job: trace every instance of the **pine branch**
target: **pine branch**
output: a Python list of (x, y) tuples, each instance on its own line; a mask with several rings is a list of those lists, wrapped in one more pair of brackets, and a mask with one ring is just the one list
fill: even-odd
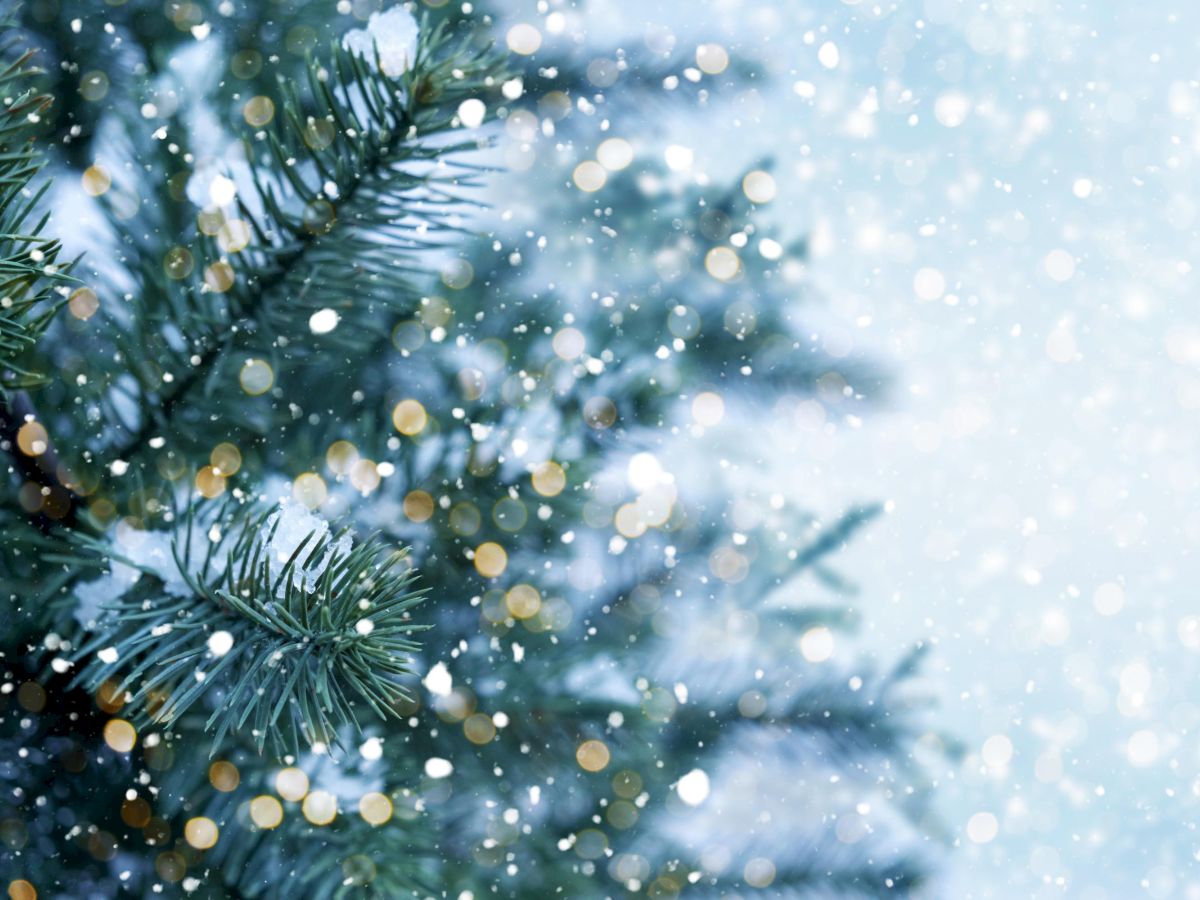
[[(38, 384), (43, 377), (21, 360), (44, 332), (61, 303), (55, 300), (56, 289), (70, 280), (67, 273), (70, 267), (58, 264), (59, 241), (41, 236), (48, 217), (29, 223), (49, 184), (45, 183), (31, 193), (30, 184), (43, 167), (42, 155), (32, 143), (32, 128), (52, 99), (36, 92), (29, 82), (40, 73), (30, 65), (32, 51), (21, 54), (0, 71), (0, 96), (5, 104), (0, 116), (0, 402), (6, 401), (13, 390)], [(0, 48), (0, 56), (11, 56), (11, 40)]]
[(175, 566), (190, 592), (184, 597), (164, 590), (160, 571), (127, 558), (104, 542), (79, 538), (78, 544), (93, 555), (142, 569), (145, 574), (131, 589), (104, 605), (91, 638), (71, 658), (85, 664), (76, 680), (92, 690), (109, 681), (132, 693), (128, 703), (137, 713), (136, 725), (169, 728), (202, 700), (211, 711), (203, 729), (213, 733), (215, 749), (231, 730), (248, 731), (260, 752), (269, 744), (277, 754), (319, 741), (336, 746), (345, 727), (358, 728), (357, 706), (364, 706), (379, 716), (394, 715), (394, 704), (408, 695), (396, 680), (410, 672), (408, 658), (419, 647), (409, 636), (425, 627), (411, 622), (411, 609), (423, 599), (402, 551), (389, 550), (373, 539), (350, 548), (348, 535), (307, 534), (283, 560), (273, 540), (282, 520), (266, 511), (237, 509), (214, 516), (192, 512), (174, 543)]
[[(449, 141), (443, 137), (457, 126), (458, 106), (493, 83), (496, 66), (490, 51), (472, 48), (437, 28), (423, 40), (413, 67), (397, 78), (335, 45), (328, 68), (313, 60), (308, 67), (308, 91), (303, 97), (293, 85), (280, 84), (280, 111), (264, 136), (267, 158), (253, 160), (255, 196), (238, 200), (238, 214), (251, 230), (253, 241), (237, 253), (224, 252), (211, 237), (197, 234), (191, 247), (197, 264), (182, 289), (192, 296), (218, 300), (204, 274), (208, 265), (225, 266), (232, 276), (219, 316), (193, 302), (187, 304), (189, 347), (178, 363), (187, 371), (167, 389), (143, 398), (143, 422), (114, 452), (118, 458), (133, 459), (153, 436), (169, 433), (177, 413), (235, 348), (260, 350), (282, 365), (296, 366), (308, 356), (310, 314), (333, 308), (341, 318), (337, 331), (320, 342), (319, 351), (354, 345), (365, 334), (377, 333), (381, 315), (408, 306), (414, 297), (412, 252), (432, 246), (431, 235), (452, 229), (447, 216), (458, 204), (450, 190), (471, 184), (471, 168), (450, 163), (454, 156), (478, 146), (477, 140)], [(140, 318), (157, 322), (156, 308), (182, 306), (153, 300)]]

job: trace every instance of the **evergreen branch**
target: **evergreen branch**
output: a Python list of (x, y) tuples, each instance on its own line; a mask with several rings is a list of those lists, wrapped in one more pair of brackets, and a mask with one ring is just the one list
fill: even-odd
[[(230, 252), (205, 235), (196, 235), (191, 246), (198, 265), (182, 284), (188, 303), (170, 303), (171, 285), (162, 286), (168, 296), (148, 302), (146, 321), (156, 323), (163, 312), (178, 327), (180, 307), (186, 305), (186, 373), (163, 391), (148, 392), (142, 399), (142, 424), (114, 451), (119, 458), (132, 458), (153, 436), (169, 430), (178, 412), (235, 347), (258, 347), (293, 366), (307, 356), (310, 314), (326, 308), (339, 312), (338, 332), (323, 339), (320, 346), (353, 348), (365, 333), (379, 333), (380, 315), (407, 307), (417, 295), (410, 274), (420, 268), (410, 259), (411, 251), (430, 245), (426, 235), (453, 228), (447, 216), (459, 203), (448, 189), (471, 185), (471, 168), (449, 164), (452, 158), (479, 143), (444, 139), (456, 126), (459, 103), (486, 90), (498, 72), (493, 54), (452, 38), (446, 28), (433, 28), (423, 39), (412, 69), (394, 78), (335, 44), (327, 66), (310, 59), (307, 94), (280, 79), (280, 109), (270, 128), (248, 143), (265, 145), (266, 153), (250, 159), (254, 185), (252, 198), (238, 198), (238, 214), (255, 239), (242, 249)], [(208, 265), (226, 266), (234, 276), (215, 315), (212, 306), (218, 294), (206, 278)]]
[(34, 53), (26, 51), (0, 70), (0, 93), (5, 107), (0, 112), (0, 402), (8, 400), (13, 390), (38, 384), (43, 377), (20, 362), (44, 332), (61, 302), (55, 302), (56, 289), (69, 280), (67, 273), (70, 267), (58, 264), (59, 241), (42, 236), (46, 216), (31, 224), (29, 220), (44, 196), (48, 182), (31, 193), (30, 184), (42, 169), (43, 157), (32, 142), (32, 127), (52, 101), (28, 84), (40, 72), (29, 64)]
[[(70, 282), (70, 264), (59, 264), (60, 242), (42, 235), (49, 215), (30, 221), (50, 185), (47, 181), (31, 191), (31, 183), (40, 173), (45, 160), (33, 142), (33, 127), (51, 103), (51, 97), (38, 93), (29, 82), (42, 73), (31, 65), (32, 50), (13, 56), (12, 23), (6, 20), (0, 26), (5, 31), (0, 56), (12, 58), (0, 72), (0, 93), (5, 107), (0, 112), (0, 446), (10, 457), (12, 472), (41, 492), (55, 492), (55, 507), (67, 521), (74, 518), (68, 494), (59, 486), (59, 459), (51, 446), (34, 450), (20, 442), (21, 429), (33, 415), (32, 404), (23, 389), (44, 383), (44, 375), (24, 361), (65, 301), (65, 285)], [(42, 530), (50, 528), (49, 518), (39, 512), (32, 521)]]
[[(422, 600), (403, 551), (387, 549), (373, 538), (350, 549), (348, 535), (309, 532), (284, 560), (273, 541), (281, 520), (263, 511), (238, 511), (227, 517), (204, 518), (190, 512), (186, 527), (173, 543), (174, 562), (192, 595), (180, 597), (164, 590), (160, 571), (125, 557), (97, 540), (79, 538), (81, 547), (157, 577), (143, 577), (127, 592), (106, 604), (90, 638), (73, 656), (74, 661), (88, 660), (75, 680), (94, 690), (107, 681), (128, 692), (139, 725), (171, 726), (203, 699), (212, 710), (203, 728), (214, 734), (215, 749), (230, 731), (248, 729), (260, 752), (269, 743), (276, 753), (317, 742), (338, 745), (341, 730), (358, 727), (357, 707), (364, 706), (380, 716), (392, 716), (394, 703), (408, 696), (396, 679), (410, 673), (409, 656), (420, 647), (409, 636), (424, 628), (411, 622), (411, 609)], [(222, 532), (199, 559), (195, 540), (201, 527)]]

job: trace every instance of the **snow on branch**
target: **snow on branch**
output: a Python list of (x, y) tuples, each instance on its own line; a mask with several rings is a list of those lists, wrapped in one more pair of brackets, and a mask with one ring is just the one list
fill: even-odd
[(83, 666), (77, 678), (93, 691), (106, 682), (127, 695), (141, 725), (169, 727), (190, 711), (208, 711), (205, 727), (218, 746), (230, 732), (247, 733), (260, 751), (268, 744), (277, 752), (318, 743), (338, 745), (341, 731), (358, 725), (358, 710), (364, 706), (380, 716), (392, 715), (394, 703), (406, 696), (397, 679), (410, 673), (410, 655), (419, 648), (411, 635), (424, 628), (411, 620), (411, 609), (423, 599), (404, 550), (386, 547), (375, 538), (356, 543), (347, 531), (334, 532), (323, 518), (287, 501), (274, 509), (194, 508), (176, 534), (123, 530), (112, 543), (88, 541), (91, 552), (110, 559), (110, 573), (76, 589), (90, 636), (69, 661)]

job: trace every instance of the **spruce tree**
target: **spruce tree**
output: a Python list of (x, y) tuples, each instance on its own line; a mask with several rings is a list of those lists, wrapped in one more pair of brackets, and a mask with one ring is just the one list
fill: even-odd
[[(878, 376), (868, 365), (828, 357), (795, 315), (804, 245), (761, 214), (773, 188), (767, 160), (727, 185), (685, 177), (678, 155), (659, 163), (626, 132), (649, 102), (707, 107), (723, 89), (762, 75), (743, 61), (613, 49), (596, 63), (471, 8), (329, 9), (319, 4), (129, 3), (26, 6), (20, 37), (45, 53), (57, 102), (46, 115), (21, 60), (8, 71), (5, 188), (4, 416), (3, 679), (0, 694), (0, 858), (13, 896), (432, 897), (905, 895), (926, 878), (927, 778), (913, 751), (926, 727), (908, 685), (920, 652), (884, 667), (831, 651), (857, 618), (845, 605), (853, 587), (830, 558), (877, 509), (823, 521), (740, 477), (767, 460), (721, 427), (736, 407), (808, 398), (855, 415)], [(82, 235), (69, 214), (45, 223), (35, 132), (63, 181), (77, 182), (105, 232)], [(47, 233), (88, 254), (73, 268)]]

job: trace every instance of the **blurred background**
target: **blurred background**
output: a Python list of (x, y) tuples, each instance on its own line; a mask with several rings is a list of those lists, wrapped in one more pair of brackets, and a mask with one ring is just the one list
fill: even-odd
[[(881, 649), (928, 637), (943, 726), (963, 740), (968, 754), (938, 785), (938, 806), (957, 835), (942, 896), (1196, 897), (1197, 707), (1192, 689), (1199, 646), (1191, 583), (1196, 539), (1198, 336), (1195, 320), (1197, 89), (1194, 68), (1196, 10), (1184, 4), (926, 2), (719, 4), (706, 8), (703, 26), (690, 4), (673, 18), (657, 7), (654, 21), (724, 36), (733, 51), (760, 59), (778, 77), (771, 89), (744, 95), (736, 142), (712, 141), (713, 121), (693, 122), (698, 164), (715, 173), (740, 153), (769, 152), (779, 160), (780, 212), (810, 234), (809, 276), (841, 323), (833, 339), (884, 362), (893, 377), (881, 408), (853, 423), (827, 419), (758, 422), (779, 448), (773, 478), (826, 510), (852, 499), (886, 499), (891, 512), (847, 548), (843, 564), (859, 583), (870, 636)], [(589, 19), (598, 28), (629, 20), (616, 11)]]
[(1197, 806), (1198, 708), (1192, 690), (1200, 641), (1190, 579), (1197, 529), (1200, 331), (1193, 320), (1197, 234), (1196, 10), (1182, 3), (868, 2), (670, 5), (588, 4), (588, 40), (666, 27), (681, 40), (721, 40), (735, 56), (756, 60), (773, 76), (769, 85), (740, 93), (719, 111), (671, 124), (671, 140), (696, 148), (696, 168), (716, 178), (762, 153), (777, 159), (775, 215), (809, 235), (808, 277), (837, 321), (824, 335), (825, 347), (871, 356), (892, 375), (880, 407), (853, 421), (826, 416), (760, 415), (746, 424), (775, 456), (763, 478), (827, 512), (855, 500), (887, 500), (890, 512), (847, 547), (841, 563), (858, 584), (870, 639), (885, 653), (915, 639), (929, 639), (942, 726), (965, 742), (967, 756), (937, 787), (938, 806), (957, 836), (941, 897), (1200, 896), (1193, 831)]

